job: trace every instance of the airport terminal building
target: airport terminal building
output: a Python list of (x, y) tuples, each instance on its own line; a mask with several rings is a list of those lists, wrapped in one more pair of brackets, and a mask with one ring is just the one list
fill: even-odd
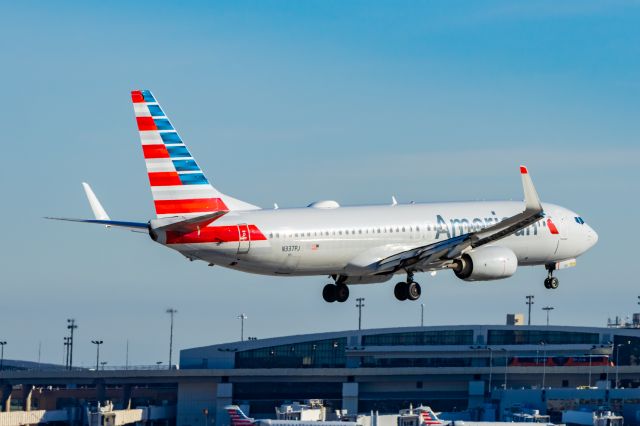
[(474, 410), (476, 417), (490, 420), (503, 417), (505, 410), (515, 405), (536, 408), (551, 415), (567, 409), (609, 407), (624, 415), (626, 425), (640, 425), (640, 327), (606, 328), (547, 326), (460, 325), (359, 330), (300, 335), (220, 344), (182, 350), (180, 354), (180, 368), (171, 370), (125, 369), (99, 370), (21, 370), (0, 372), (0, 400), (3, 410), (53, 409), (63, 409), (79, 402), (111, 400), (118, 407), (153, 406), (175, 406), (175, 423), (180, 426), (229, 425), (229, 418), (223, 406), (233, 403), (247, 408), (252, 417), (273, 419), (276, 407), (283, 403), (308, 399), (323, 399), (335, 409), (346, 409), (350, 413), (365, 413), (374, 410), (393, 414), (410, 405), (428, 404), (436, 411)]
[[(482, 406), (492, 398), (501, 399), (505, 390), (555, 388), (567, 391), (590, 387), (595, 400), (604, 404), (618, 394), (623, 399), (629, 391), (640, 405), (640, 328), (598, 328), (555, 326), (504, 326), (471, 325), (399, 328), (323, 333), (239, 342), (181, 350), (180, 365), (182, 371), (219, 371), (219, 381), (209, 383), (208, 394), (212, 396), (213, 409), (220, 410), (225, 404), (232, 403), (248, 406), (253, 416), (273, 416), (275, 406), (285, 401), (319, 398), (330, 402), (333, 407), (346, 409), (351, 413), (376, 411), (391, 413), (412, 404), (426, 403), (438, 411), (462, 410)], [(201, 385), (193, 384), (194, 396)], [(181, 392), (189, 389), (190, 385), (181, 386)], [(187, 406), (178, 412), (188, 413)]]

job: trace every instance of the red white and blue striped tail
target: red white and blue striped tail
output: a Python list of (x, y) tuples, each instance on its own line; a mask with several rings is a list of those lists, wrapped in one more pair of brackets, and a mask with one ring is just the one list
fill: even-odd
[(231, 426), (249, 426), (254, 424), (254, 419), (247, 417), (240, 408), (239, 406), (235, 405), (225, 406), (225, 409), (228, 413), (230, 417), (231, 422)]
[(198, 216), (213, 212), (224, 212), (232, 210), (250, 210), (259, 208), (223, 194), (213, 187), (178, 134), (164, 111), (149, 90), (134, 90), (131, 94), (137, 125), (139, 132), (157, 217), (159, 218), (175, 216)]

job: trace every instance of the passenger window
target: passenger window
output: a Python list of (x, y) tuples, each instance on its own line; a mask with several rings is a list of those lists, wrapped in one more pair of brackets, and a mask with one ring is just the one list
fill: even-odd
[(273, 239), (273, 233), (269, 233), (269, 238), (272, 239)]
[(416, 231), (419, 231), (419, 226), (416, 226)]

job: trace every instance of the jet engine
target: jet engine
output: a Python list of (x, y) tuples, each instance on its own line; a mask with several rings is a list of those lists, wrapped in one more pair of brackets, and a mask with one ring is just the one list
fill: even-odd
[(458, 278), (467, 281), (481, 281), (501, 279), (512, 276), (515, 272), (518, 265), (518, 261), (514, 252), (507, 247), (492, 246), (490, 247), (482, 247), (464, 254), (458, 259), (454, 261), (453, 271)]

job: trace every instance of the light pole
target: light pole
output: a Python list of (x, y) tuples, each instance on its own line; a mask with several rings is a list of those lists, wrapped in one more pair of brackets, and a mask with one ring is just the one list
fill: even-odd
[(70, 331), (69, 342), (69, 363), (68, 368), (70, 371), (73, 367), (73, 344), (74, 330), (79, 327), (78, 326), (75, 319), (67, 319), (67, 323), (68, 323), (67, 327)]
[(169, 371), (172, 367), (172, 355), (173, 337), (174, 315), (178, 312), (175, 308), (170, 308), (165, 311), (170, 315), (170, 331), (169, 352), (169, 366), (168, 364)]
[(588, 385), (590, 389), (591, 387), (592, 369), (592, 352), (594, 348), (595, 350), (595, 346), (592, 346), (589, 351), (589, 373), (588, 378), (589, 382)]
[(544, 389), (545, 388), (546, 372), (547, 356), (546, 358), (546, 349), (545, 342), (541, 340), (540, 345), (542, 346), (543, 352), (543, 368), (542, 385), (542, 389)]
[(107, 361), (101, 361), (100, 364), (102, 367), (103, 372), (105, 369), (105, 367), (107, 363)]
[(546, 325), (549, 326), (549, 315), (550, 311), (554, 310), (554, 307), (550, 306), (546, 306), (541, 309), (545, 311), (546, 311)]
[(99, 371), (99, 366), (100, 364), (99, 359), (100, 349), (100, 345), (104, 343), (103, 342), (102, 340), (92, 340), (91, 342), (96, 345), (96, 371)]
[(526, 303), (528, 306), (528, 324), (530, 327), (531, 323), (531, 309), (533, 304), (535, 303), (533, 299), (534, 299), (534, 295), (527, 295), (526, 297), (527, 301)]
[(492, 353), (493, 355), (493, 350), (491, 347), (487, 347), (487, 351), (488, 350), (490, 354), (489, 363), (489, 385), (488, 383), (489, 391), (489, 395), (491, 395), (492, 383), (492, 363), (493, 365), (492, 358), (493, 358)]
[(70, 338), (66, 336), (64, 337), (65, 355), (65, 368), (68, 369), (69, 365), (69, 356)]
[(0, 341), (0, 371), (3, 371), (4, 355), (4, 347), (7, 343), (7, 341)]
[(508, 363), (508, 351), (506, 348), (502, 348), (501, 351), (504, 351), (505, 355), (505, 364), (504, 379), (504, 383), (503, 385), (505, 392), (507, 388), (507, 383)]
[(363, 302), (364, 302), (365, 298), (361, 297), (360, 297), (356, 299), (357, 301), (356, 306), (358, 309), (358, 330), (361, 330), (362, 321), (362, 308), (365, 306)]
[(244, 341), (244, 320), (248, 319), (247, 314), (246, 316), (243, 312), (236, 317), (241, 320), (241, 341)]
[(421, 327), (424, 327), (424, 303), (421, 303), (421, 319), (420, 323)]

